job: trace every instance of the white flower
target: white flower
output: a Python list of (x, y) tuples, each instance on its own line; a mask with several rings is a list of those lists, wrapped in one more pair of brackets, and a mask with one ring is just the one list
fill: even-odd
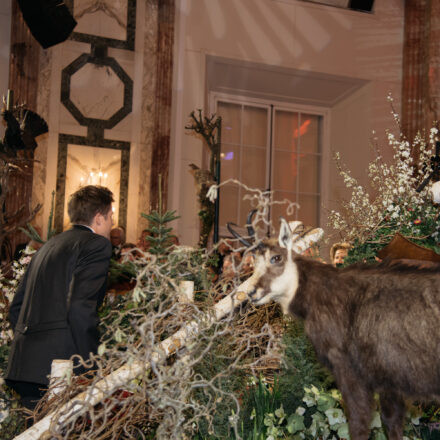
[(9, 415), (9, 409), (4, 409), (6, 410), (0, 411), (0, 423), (4, 421)]
[(297, 408), (295, 412), (297, 414), (301, 416), (304, 415), (305, 411), (306, 411), (305, 408), (304, 408), (300, 406), (300, 407)]
[(213, 204), (216, 199), (217, 199), (218, 193), (218, 189), (217, 185), (211, 185), (206, 195), (206, 196)]
[(437, 181), (439, 182), (435, 182), (431, 187), (430, 190), (432, 197), (433, 202), (436, 203), (440, 203), (440, 181)]

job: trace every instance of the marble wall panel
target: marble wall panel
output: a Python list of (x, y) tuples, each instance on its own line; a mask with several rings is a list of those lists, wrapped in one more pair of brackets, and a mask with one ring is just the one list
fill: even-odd
[[(38, 212), (33, 222), (43, 231), (47, 231), (47, 223), (50, 207), (50, 195), (53, 188), (46, 191), (47, 154), (48, 156), (49, 140), (50, 135), (46, 134), (44, 137), (40, 136), (38, 140), (38, 146), (35, 150), (34, 155), (34, 166), (32, 190), (32, 201), (33, 205), (42, 204), (43, 208)], [(49, 49), (44, 51), (40, 51), (40, 55), (38, 76), (37, 105), (37, 113), (44, 117), (49, 126), (49, 130), (51, 129), (50, 122), (48, 117), (50, 112), (50, 87), (52, 75), (52, 58), (53, 50)]]
[(107, 66), (99, 66), (89, 63), (73, 74), (70, 81), (70, 87), (71, 99), (82, 114), (90, 118), (101, 119), (107, 120), (123, 106), (124, 90), (124, 85), (114, 71)]
[(128, 0), (76, 0), (74, 3), (74, 16), (78, 23), (75, 29), (76, 32), (95, 35), (101, 37), (123, 40), (127, 39), (127, 14)]

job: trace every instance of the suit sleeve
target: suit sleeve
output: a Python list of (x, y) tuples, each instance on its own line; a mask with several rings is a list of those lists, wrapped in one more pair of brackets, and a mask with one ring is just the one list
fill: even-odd
[(99, 342), (97, 308), (105, 293), (108, 269), (111, 256), (111, 245), (109, 240), (97, 235), (87, 243), (81, 253), (71, 281), (67, 300), (68, 304), (68, 320), (72, 335), (78, 353), (86, 360), (89, 356), (90, 352), (95, 353)]
[(12, 327), (14, 330), (17, 324), (22, 305), (23, 304), (26, 287), (27, 280), (29, 271), (29, 266), (19, 284), (15, 293), (9, 309), (9, 319)]

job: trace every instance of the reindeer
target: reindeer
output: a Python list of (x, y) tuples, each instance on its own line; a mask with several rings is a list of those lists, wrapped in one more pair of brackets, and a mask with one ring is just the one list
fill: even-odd
[(342, 394), (348, 415), (350, 436), (352, 440), (368, 440), (374, 393), (378, 393), (380, 398), (381, 416), (390, 440), (402, 439), (402, 429), (405, 412), (405, 398), (439, 400), (440, 394), (440, 272), (433, 268), (419, 269), (402, 265), (355, 265), (340, 269), (311, 259), (298, 256), (297, 252), (303, 250), (322, 235), (322, 230), (299, 231), (300, 225), (293, 225), (293, 231), (283, 218), (277, 243), (267, 239), (254, 245), (255, 263), (253, 275), (238, 287), (236, 295), (246, 293), (253, 303), (259, 305), (274, 301), (278, 302), (284, 311), (304, 320), (306, 333), (314, 346), (319, 360), (331, 370)]

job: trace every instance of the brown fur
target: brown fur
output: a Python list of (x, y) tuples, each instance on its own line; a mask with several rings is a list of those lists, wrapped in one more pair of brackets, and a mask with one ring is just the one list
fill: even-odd
[[(404, 398), (440, 399), (440, 273), (437, 268), (420, 269), (399, 264), (371, 266), (367, 265), (356, 265), (340, 269), (309, 259), (297, 256), (294, 260), (298, 271), (299, 283), (296, 293), (289, 305), (289, 313), (304, 319), (306, 332), (315, 347), (319, 360), (332, 371), (342, 394), (348, 413), (351, 440), (368, 440), (374, 392), (378, 392), (380, 396), (382, 419), (387, 429), (389, 440), (402, 440), (402, 428), (405, 411)], [(268, 266), (267, 272), (255, 283), (256, 288), (264, 288), (267, 294), (272, 279), (281, 273), (282, 263)], [(286, 250), (275, 246), (272, 250), (285, 258)]]

